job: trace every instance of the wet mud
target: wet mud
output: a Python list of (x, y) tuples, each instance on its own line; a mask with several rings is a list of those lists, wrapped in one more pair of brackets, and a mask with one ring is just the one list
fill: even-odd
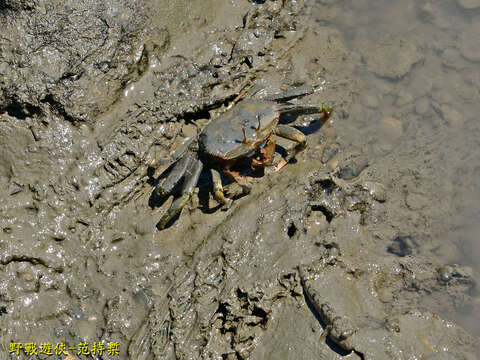
[[(66, 355), (13, 353), (11, 343), (64, 343), (70, 345), (68, 359), (408, 359), (415, 358), (478, 359), (480, 298), (476, 281), (478, 275), (479, 133), (478, 117), (480, 88), (479, 3), (473, 0), (415, 1), (256, 1), (200, 2), (182, 1), (22, 1), (0, 0), (0, 182), (0, 358), (62, 358)], [(277, 173), (271, 166), (255, 173), (250, 194), (224, 177), (226, 195), (234, 199), (230, 208), (222, 209), (212, 195), (212, 178), (204, 170), (194, 194), (179, 216), (161, 231), (155, 227), (173, 200), (159, 202), (153, 191), (187, 143), (252, 85), (260, 85), (259, 98), (304, 85), (314, 86), (316, 92), (294, 102), (305, 104), (329, 103), (336, 110), (325, 125), (313, 114), (286, 121), (308, 135), (309, 147)], [(119, 342), (119, 354), (79, 354), (76, 345)], [(278, 139), (275, 162), (293, 145), (285, 139)]]

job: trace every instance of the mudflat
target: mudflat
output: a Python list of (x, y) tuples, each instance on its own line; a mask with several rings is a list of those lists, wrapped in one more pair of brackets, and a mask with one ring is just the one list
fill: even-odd
[[(32, 358), (34, 345), (37, 358), (104, 359), (409, 359), (413, 358), (476, 359), (479, 353), (480, 294), (476, 285), (479, 270), (480, 136), (479, 3), (472, 0), (412, 1), (335, 0), (229, 1), (50, 1), (0, 0), (0, 277), (0, 357)], [(236, 183), (225, 180), (224, 194), (234, 200), (229, 209), (221, 209), (213, 195), (209, 172), (202, 173), (193, 196), (177, 218), (161, 231), (155, 227), (173, 200), (159, 201), (152, 194), (186, 144), (252, 85), (263, 88), (253, 96), (261, 98), (303, 85), (314, 86), (315, 92), (291, 103), (332, 105), (335, 112), (325, 125), (313, 114), (285, 120), (308, 136), (308, 147), (278, 172), (271, 166), (253, 172), (251, 193), (245, 195)], [(293, 144), (278, 138), (275, 163)]]

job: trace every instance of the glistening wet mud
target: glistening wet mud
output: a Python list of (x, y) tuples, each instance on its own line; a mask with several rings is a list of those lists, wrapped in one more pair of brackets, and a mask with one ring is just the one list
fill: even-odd
[[(480, 80), (478, 48), (480, 5), (474, 0), (410, 1), (247, 1), (213, 2), (167, 1), (45, 2), (35, 1), (0, 1), (0, 173), (0, 350), (8, 359), (11, 343), (65, 343), (72, 347), (69, 358), (122, 359), (300, 359), (477, 358), (479, 298), (476, 282), (478, 275), (479, 126), (477, 121)], [(234, 182), (224, 189), (236, 201), (223, 212), (211, 195), (211, 179), (204, 174), (190, 203), (167, 229), (159, 231), (155, 227), (172, 200), (161, 205), (151, 202), (154, 186), (188, 137), (195, 136), (252, 83), (263, 87), (259, 97), (304, 84), (316, 86), (317, 92), (297, 101), (304, 104), (328, 102), (336, 109), (330, 121), (320, 128), (316, 116), (304, 116), (289, 122), (308, 135), (309, 147), (278, 173), (269, 167), (253, 178), (252, 192), (245, 196)], [(74, 347), (85, 342), (119, 342), (119, 355), (79, 355)], [(289, 149), (289, 141), (278, 140), (279, 148)], [(159, 165), (155, 172), (147, 170), (153, 160)], [(21, 351), (11, 358), (31, 358)], [(41, 354), (36, 358), (56, 358)]]

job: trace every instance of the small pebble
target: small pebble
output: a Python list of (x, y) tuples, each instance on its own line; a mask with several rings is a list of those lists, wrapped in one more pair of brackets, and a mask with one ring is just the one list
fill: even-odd
[(74, 314), (75, 318), (78, 319), (82, 319), (84, 316), (85, 315), (83, 310), (79, 308), (74, 312)]
[(390, 302), (393, 298), (393, 294), (392, 293), (389, 289), (385, 288), (381, 288), (377, 290), (378, 297), (380, 301), (386, 303)]
[(414, 99), (412, 95), (408, 92), (404, 90), (400, 90), (398, 93), (397, 98), (395, 104), (397, 106), (403, 106), (408, 104), (414, 101)]
[(381, 183), (368, 181), (363, 184), (363, 188), (367, 191), (369, 192), (369, 193), (376, 201), (381, 202), (385, 202), (387, 198), (387, 194), (384, 186)]
[(362, 171), (368, 166), (368, 161), (367, 159), (362, 157), (363, 158), (358, 158), (353, 160), (341, 167), (341, 168), (338, 174), (339, 177), (345, 180), (350, 180), (359, 176)]
[(386, 134), (390, 138), (388, 139), (393, 141), (397, 139), (401, 136), (403, 135), (403, 125), (401, 121), (391, 116), (386, 116), (384, 117), (383, 117), (380, 123), (381, 128), (382, 132)]
[(418, 99), (415, 106), (415, 112), (420, 115), (423, 115), (427, 113), (430, 107), (430, 103), (428, 99), (425, 97), (421, 97), (423, 98)]
[(431, 75), (426, 73), (420, 73), (416, 76), (415, 76), (409, 85), (409, 91), (413, 94), (414, 98), (419, 98), (429, 94), (432, 89), (433, 85), (433, 80)]
[(329, 169), (333, 170), (337, 168), (339, 164), (339, 161), (338, 160), (334, 160), (328, 163), (328, 165)]
[(379, 102), (377, 98), (373, 95), (369, 94), (370, 95), (366, 95), (363, 99), (363, 104), (367, 107), (374, 109), (378, 108), (379, 104)]
[(392, 332), (400, 332), (400, 323), (398, 319), (396, 318), (387, 318), (385, 322), (385, 325), (386, 329)]
[(458, 111), (450, 106), (443, 104), (440, 108), (442, 115), (444, 119), (450, 126), (455, 127), (460, 127), (462, 126), (464, 122), (463, 115)]
[(473, 23), (466, 28), (463, 32), (460, 37), (460, 49), (462, 56), (471, 61), (476, 62), (480, 61), (480, 23)]
[(335, 146), (330, 145), (326, 145), (323, 151), (321, 160), (323, 164), (327, 163), (329, 161), (337, 154), (338, 150), (339, 149)]
[(443, 282), (447, 282), (451, 280), (451, 275), (453, 270), (450, 266), (446, 265), (441, 267), (436, 271), (438, 272), (439, 280)]
[(457, 49), (451, 48), (447, 48), (442, 52), (441, 56), (443, 64), (449, 67), (457, 68), (461, 67), (461, 61), (460, 63), (461, 58), (459, 53)]
[(479, 8), (480, 6), (480, 0), (457, 0), (457, 2), (462, 8), (470, 10), (471, 9)]
[(425, 208), (429, 206), (430, 202), (426, 197), (420, 194), (410, 192), (410, 193), (407, 194), (406, 199), (406, 205), (412, 210), (419, 210)]

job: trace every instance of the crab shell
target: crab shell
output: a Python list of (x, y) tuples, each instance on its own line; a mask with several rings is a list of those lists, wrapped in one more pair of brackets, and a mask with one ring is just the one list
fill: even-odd
[(241, 159), (252, 156), (264, 146), (277, 127), (280, 116), (280, 112), (276, 103), (271, 101), (253, 100), (245, 100), (229, 110), (207, 125), (199, 136), (199, 145), (202, 156), (206, 157), (209, 162), (217, 163), (232, 164)]

